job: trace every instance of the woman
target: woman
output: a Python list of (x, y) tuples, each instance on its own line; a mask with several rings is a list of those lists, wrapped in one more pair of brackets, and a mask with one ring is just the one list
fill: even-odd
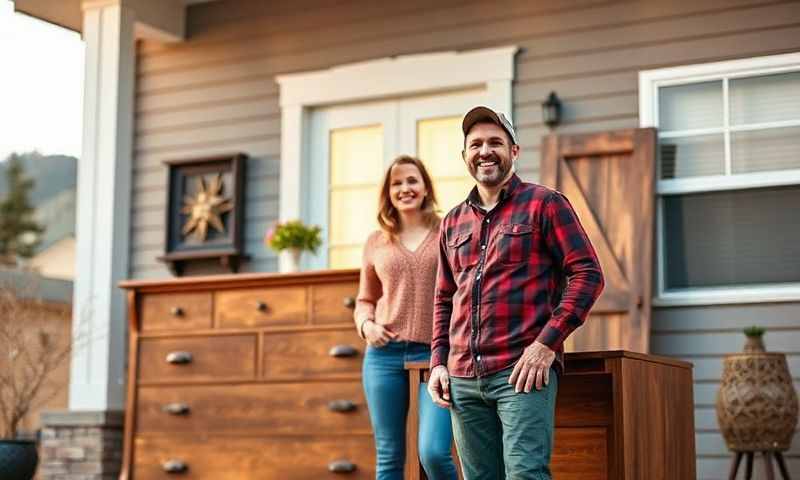
[(431, 180), (421, 160), (407, 156), (401, 156), (395, 159), (385, 174), (380, 194), (378, 220), (381, 228), (369, 236), (364, 249), (359, 291), (354, 317), (358, 333), (368, 344), (363, 365), (363, 380), (377, 451), (377, 480), (402, 480), (405, 459), (405, 427), (409, 401), (417, 401), (419, 405), (419, 452), (422, 465), (430, 480), (453, 480), (458, 477), (450, 453), (452, 434), (449, 411), (435, 406), (424, 388), (420, 388), (418, 399), (408, 399), (408, 375), (404, 368), (405, 361), (427, 361), (430, 357), (434, 287), (438, 255), (439, 217), (436, 212), (436, 198)]

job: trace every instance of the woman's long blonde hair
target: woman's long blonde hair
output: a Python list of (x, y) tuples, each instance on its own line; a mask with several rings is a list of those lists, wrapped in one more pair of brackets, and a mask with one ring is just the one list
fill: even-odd
[(432, 181), (422, 161), (417, 158), (406, 155), (402, 155), (395, 158), (385, 173), (379, 198), (379, 205), (377, 219), (381, 229), (389, 240), (394, 241), (399, 233), (401, 227), (399, 213), (392, 204), (390, 191), (391, 175), (392, 168), (397, 165), (409, 164), (417, 167), (424, 182), (427, 194), (422, 203), (421, 208), (423, 215), (423, 219), (429, 228), (433, 229), (439, 224), (438, 205)]

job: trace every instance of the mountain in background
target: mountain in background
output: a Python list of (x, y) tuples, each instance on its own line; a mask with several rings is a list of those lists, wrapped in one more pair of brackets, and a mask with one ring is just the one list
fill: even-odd
[[(35, 219), (46, 228), (41, 240), (36, 252), (42, 252), (65, 237), (74, 236), (75, 229), (76, 211), (77, 158), (63, 155), (43, 155), (37, 152), (17, 154), (27, 177), (34, 179), (35, 183), (29, 199), (36, 209)], [(4, 158), (0, 165), (0, 198), (4, 197), (8, 189), (5, 179), (6, 171), (8, 164)]]
[[(77, 158), (63, 155), (43, 155), (37, 152), (30, 152), (18, 155), (27, 176), (35, 180), (34, 188), (31, 193), (30, 200), (33, 205), (38, 206), (64, 191), (75, 190), (77, 182)], [(0, 197), (5, 196), (7, 189), (5, 178), (7, 166), (6, 158), (0, 164)]]

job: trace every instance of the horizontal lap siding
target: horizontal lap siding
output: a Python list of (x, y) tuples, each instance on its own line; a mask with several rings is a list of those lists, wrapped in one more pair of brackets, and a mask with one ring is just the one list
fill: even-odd
[[(395, 55), (482, 48), (514, 44), (522, 48), (517, 58), (513, 112), (523, 149), (518, 168), (525, 179), (539, 179), (540, 138), (549, 132), (541, 120), (540, 103), (552, 89), (558, 92), (565, 108), (560, 133), (594, 132), (638, 126), (638, 74), (639, 70), (782, 53), (800, 50), (800, 2), (746, 0), (660, 1), (603, 1), (581, 0), (555, 2), (452, 0), (409, 0), (401, 2), (297, 0), (247, 1), (200, 3), (189, 8), (187, 41), (177, 45), (143, 42), (139, 44), (133, 201), (131, 276), (136, 278), (168, 276), (166, 269), (156, 259), (163, 251), (163, 225), (166, 191), (165, 159), (198, 157), (241, 150), (249, 155), (245, 230), (246, 252), (252, 257), (243, 270), (274, 271), (277, 259), (261, 243), (263, 232), (278, 216), (280, 148), (279, 89), (273, 78), (278, 74), (316, 69)], [(713, 402), (724, 352), (741, 350), (740, 328), (755, 322), (776, 329), (765, 337), (768, 347), (790, 351), (789, 363), (797, 382), (800, 369), (800, 304), (655, 310), (652, 350), (695, 362), (698, 438), (698, 472), (700, 478), (725, 478), (729, 458), (714, 423)], [(795, 476), (800, 475), (797, 446), (789, 454), (789, 464)], [(213, 263), (190, 272), (214, 271)]]
[(275, 257), (261, 246), (262, 230), (277, 217), (280, 134), (279, 90), (274, 80), (276, 74), (329, 67), (334, 65), (402, 54), (481, 48), (511, 44), (520, 45), (514, 89), (515, 118), (524, 146), (519, 168), (524, 178), (539, 179), (540, 138), (549, 131), (541, 122), (540, 103), (550, 90), (557, 90), (564, 103), (564, 122), (559, 131), (575, 133), (634, 127), (638, 124), (637, 73), (640, 69), (780, 52), (798, 48), (789, 39), (800, 37), (800, 12), (796, 3), (743, 0), (711, 0), (703, 2), (616, 2), (581, 0), (548, 3), (517, 1), (485, 2), (456, 0), (391, 2), (354, 1), (327, 2), (303, 1), (274, 2), (234, 1), (196, 5), (189, 9), (189, 40), (176, 46), (142, 41), (138, 60), (132, 238), (132, 277), (167, 276), (166, 270), (155, 258), (163, 251), (163, 212), (166, 190), (165, 159), (194, 157), (236, 151), (249, 153), (246, 249), (251, 258), (244, 270), (274, 270)]
[[(721, 379), (723, 358), (726, 353), (742, 352), (744, 341), (743, 328), (753, 325), (759, 325), (767, 329), (764, 339), (767, 349), (786, 353), (787, 361), (796, 389), (800, 389), (800, 303), (782, 303), (776, 304), (678, 308), (661, 308), (654, 311), (651, 340), (652, 352), (676, 357), (694, 364), (694, 391), (698, 477), (705, 479), (726, 479), (730, 458), (716, 420), (715, 402)], [(785, 453), (790, 472), (793, 477), (800, 475), (800, 437), (796, 434), (791, 450)], [(761, 464), (756, 462), (756, 478), (763, 474)]]

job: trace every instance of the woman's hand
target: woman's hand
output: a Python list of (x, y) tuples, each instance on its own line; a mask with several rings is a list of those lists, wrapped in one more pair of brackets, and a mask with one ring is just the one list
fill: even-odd
[(370, 346), (377, 347), (382, 347), (392, 340), (396, 338), (397, 334), (371, 320), (368, 320), (364, 322), (362, 329), (365, 339)]

